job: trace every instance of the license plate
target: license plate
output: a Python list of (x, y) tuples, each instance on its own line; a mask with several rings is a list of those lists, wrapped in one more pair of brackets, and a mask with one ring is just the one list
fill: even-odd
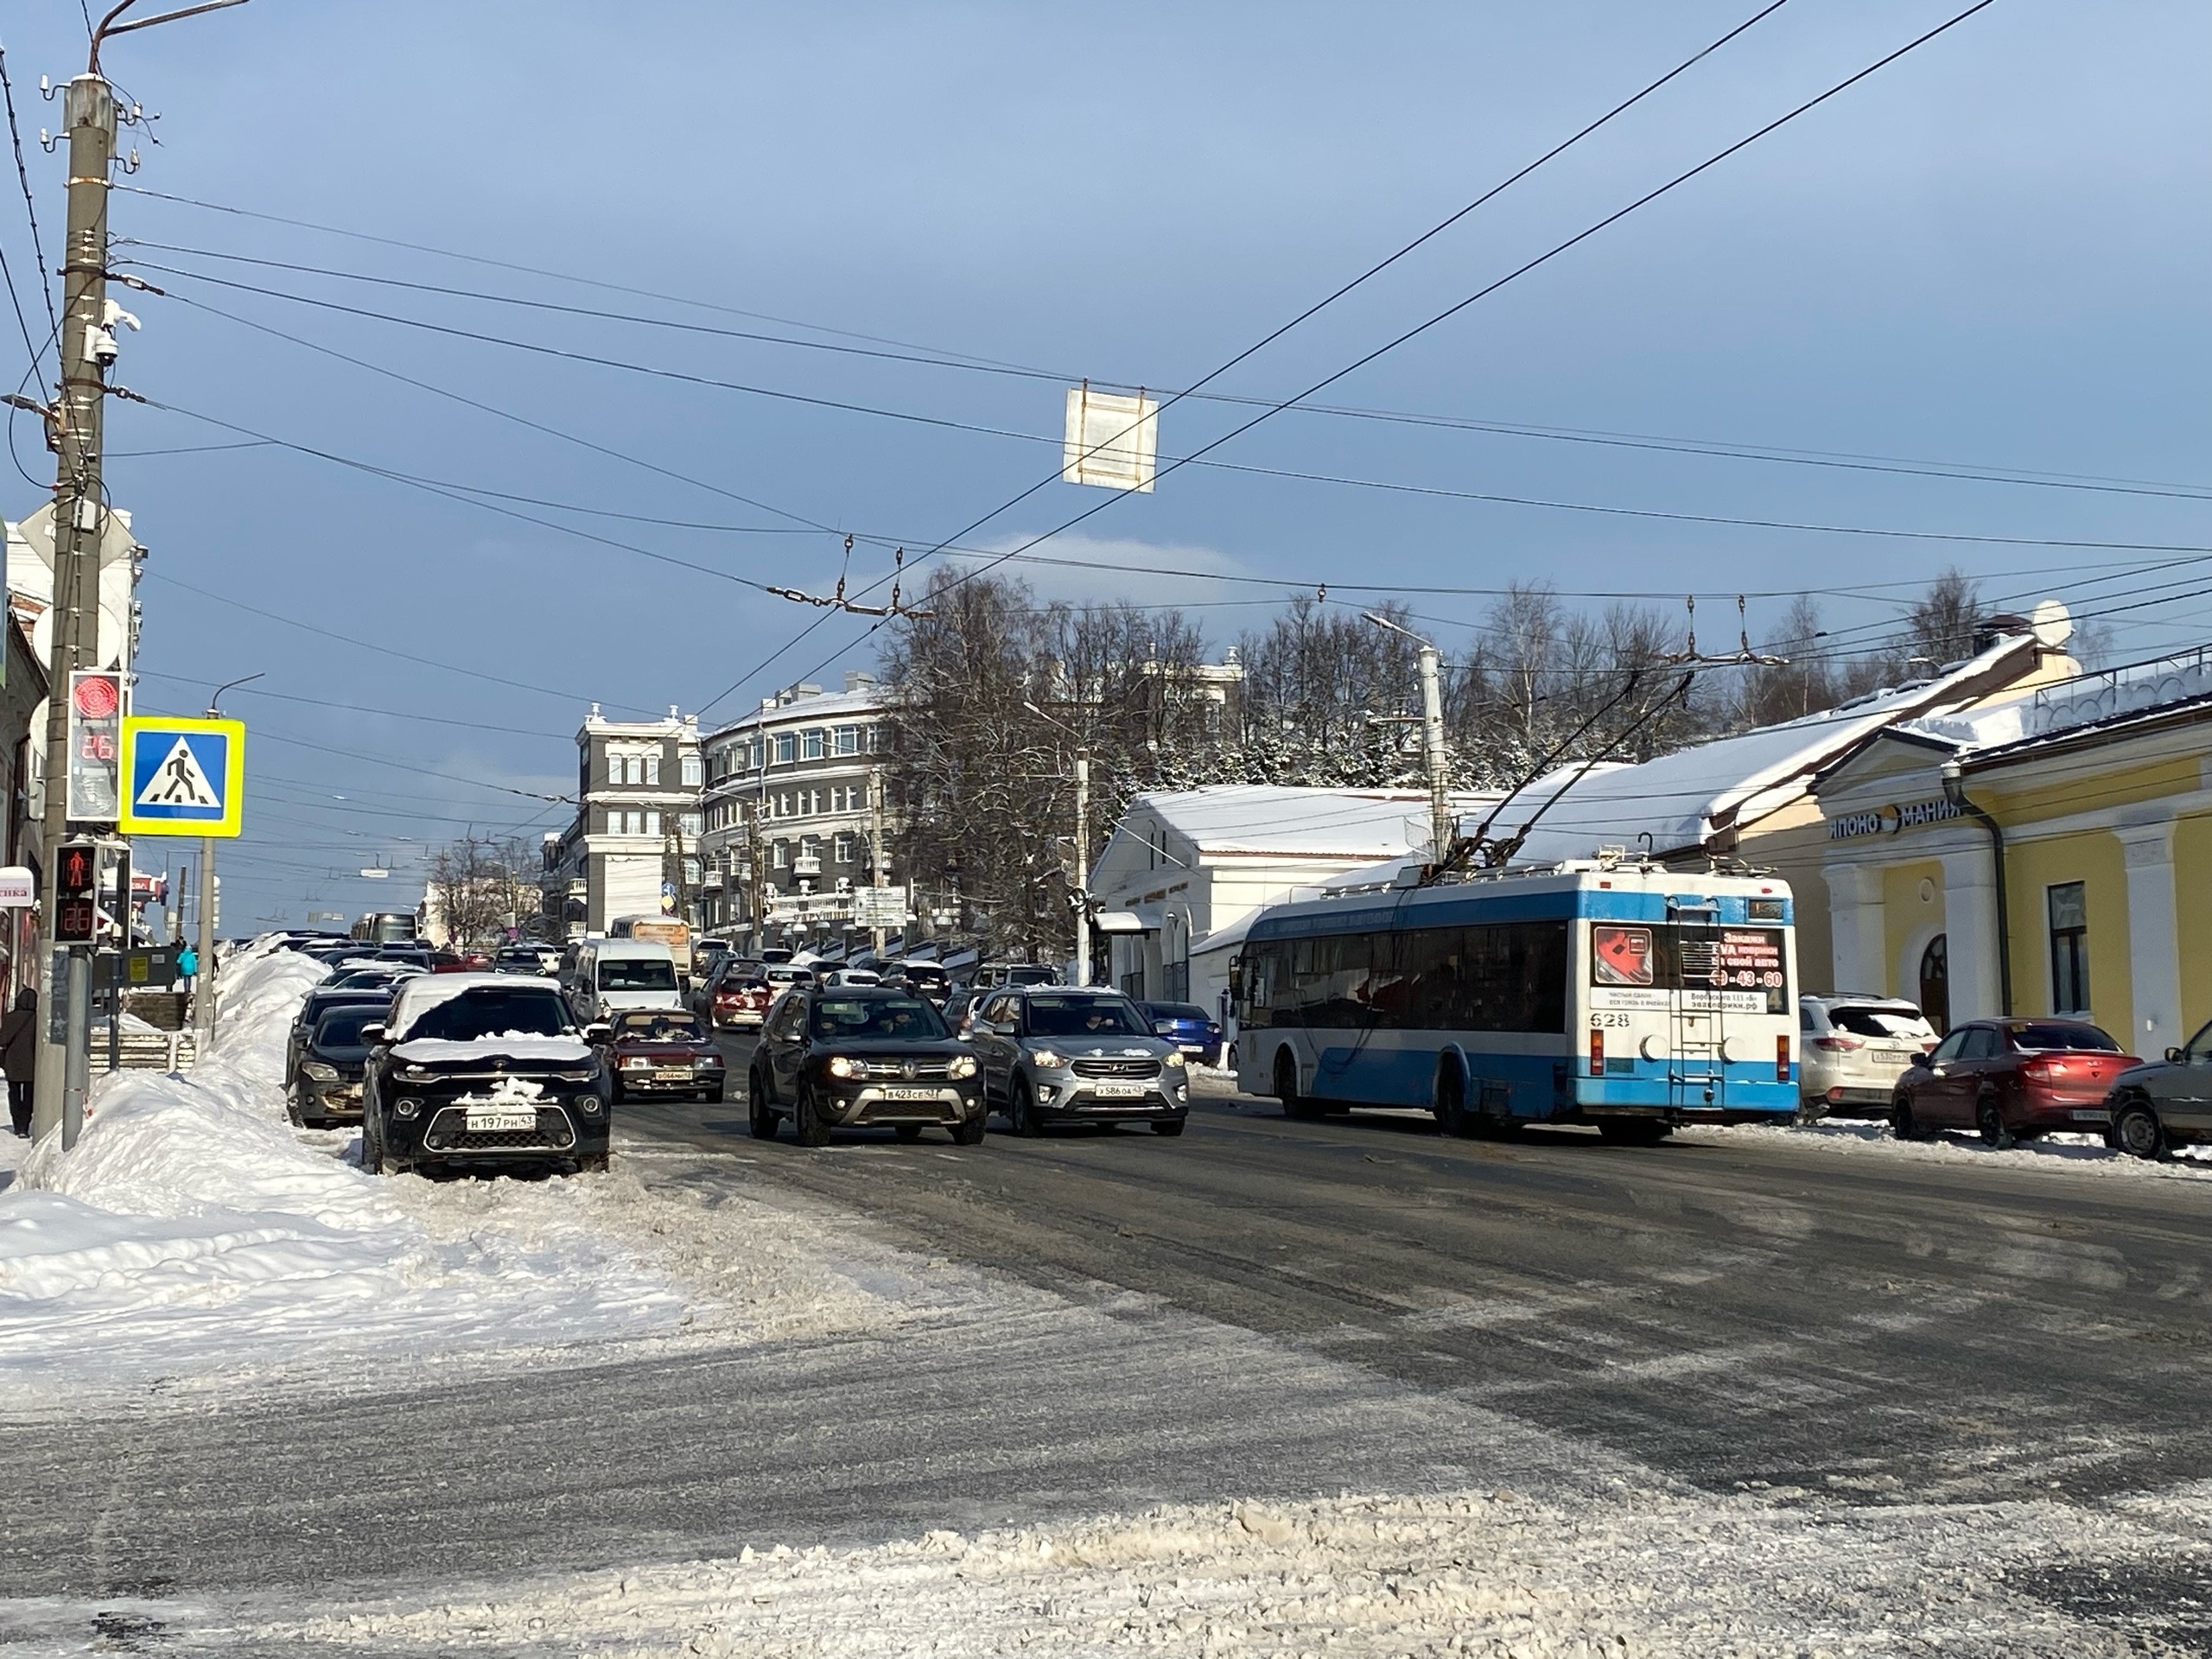
[(939, 1090), (933, 1087), (893, 1085), (886, 1087), (881, 1090), (882, 1097), (894, 1101), (936, 1101), (939, 1096)]
[(488, 1133), (533, 1130), (537, 1123), (536, 1114), (532, 1112), (469, 1109), (467, 1113), (467, 1128), (470, 1132)]
[(1133, 1082), (1098, 1082), (1091, 1085), (1093, 1094), (1101, 1098), (1140, 1098), (1149, 1091), (1147, 1084)]
[(660, 1081), (689, 1081), (695, 1074), (690, 1068), (662, 1068), (656, 1071), (655, 1076)]
[(1908, 1052), (1902, 1051), (1876, 1051), (1872, 1057), (1875, 1064), (1905, 1065), (1912, 1057)]
[(2106, 1109), (2074, 1109), (2069, 1114), (2070, 1119), (2075, 1122), (2107, 1122), (2110, 1121), (2110, 1115)]
[(1205, 1052), (1203, 1045), (1185, 1043), (1179, 1046), (1181, 1052), (1187, 1055), (1201, 1054)]

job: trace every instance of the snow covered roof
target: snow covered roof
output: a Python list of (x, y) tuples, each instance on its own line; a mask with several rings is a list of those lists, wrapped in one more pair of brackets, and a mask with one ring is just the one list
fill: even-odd
[(1503, 839), (1535, 823), (1515, 861), (1544, 863), (1590, 856), (1603, 844), (1639, 849), (1648, 834), (1651, 853), (1662, 855), (1704, 846), (1719, 832), (1746, 827), (1807, 797), (1813, 779), (1884, 729), (1899, 722), (1962, 710), (2022, 678), (2037, 663), (2037, 641), (2025, 634), (2009, 636), (1928, 681), (1878, 692), (1830, 710), (1635, 764), (1562, 766), (1521, 790), (1497, 812), (1490, 834)]
[[(1192, 842), (1203, 855), (1279, 855), (1328, 860), (1376, 860), (1395, 856), (1427, 840), (1429, 804), (1427, 791), (1255, 785), (1223, 785), (1139, 795), (1130, 803), (1131, 810), (1145, 809)], [(1497, 797), (1494, 794), (1455, 794), (1454, 804), (1461, 814), (1486, 811)]]
[(2212, 647), (2198, 647), (2188, 652), (2075, 677), (2040, 689), (2027, 696), (1988, 708), (1930, 715), (1900, 723), (1900, 734), (1929, 740), (1967, 754), (2022, 745), (2212, 699)]
[(705, 741), (710, 743), (740, 734), (763, 728), (779, 729), (785, 726), (801, 726), (824, 721), (880, 714), (887, 705), (887, 692), (878, 684), (846, 691), (808, 693), (771, 706), (759, 708), (712, 731)]

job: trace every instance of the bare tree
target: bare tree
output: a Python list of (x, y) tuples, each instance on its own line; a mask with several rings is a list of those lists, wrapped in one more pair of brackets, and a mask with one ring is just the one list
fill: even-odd
[(539, 910), (542, 901), (532, 853), (518, 837), (493, 838), (469, 835), (456, 839), (431, 857), (426, 897), (433, 922), (457, 945), (475, 945), (488, 942)]

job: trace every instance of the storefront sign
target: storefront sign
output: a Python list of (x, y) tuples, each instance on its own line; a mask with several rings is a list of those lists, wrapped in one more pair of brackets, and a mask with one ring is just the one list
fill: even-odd
[(1829, 839), (1839, 840), (1898, 833), (1903, 830), (1962, 817), (1964, 809), (1944, 798), (1909, 804), (1886, 805), (1874, 810), (1840, 815), (1830, 821)]

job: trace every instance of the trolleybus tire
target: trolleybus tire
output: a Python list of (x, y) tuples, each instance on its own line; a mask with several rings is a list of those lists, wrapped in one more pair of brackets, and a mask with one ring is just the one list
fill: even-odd
[(1324, 1115), (1324, 1106), (1305, 1097), (1299, 1090), (1297, 1063), (1291, 1051), (1286, 1048), (1278, 1051), (1274, 1069), (1274, 1092), (1287, 1118), (1308, 1121), (1317, 1119)]
[(1440, 1068), (1437, 1084), (1434, 1113), (1443, 1135), (1456, 1138), (1468, 1138), (1475, 1130), (1465, 1105), (1465, 1085), (1464, 1077), (1456, 1064), (1447, 1064)]
[(1642, 1117), (1602, 1119), (1598, 1126), (1603, 1140), (1622, 1144), (1645, 1146), (1656, 1145), (1671, 1135), (1673, 1126), (1662, 1120)]

